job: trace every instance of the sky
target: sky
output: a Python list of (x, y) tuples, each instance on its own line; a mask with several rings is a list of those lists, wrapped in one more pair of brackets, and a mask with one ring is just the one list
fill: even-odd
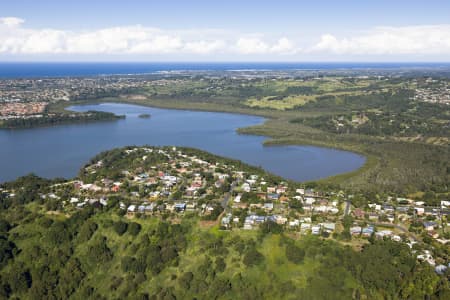
[(75, 1), (35, 0), (1, 0), (0, 5), (0, 61), (140, 61), (159, 62), (170, 61), (237, 62), (241, 61), (302, 62), (450, 62), (450, 0), (404, 0), (388, 1), (338, 0), (292, 1), (288, 0), (266, 1), (243, 0), (211, 1), (196, 0), (184, 1), (166, 0), (162, 1), (142, 0), (79, 0)]

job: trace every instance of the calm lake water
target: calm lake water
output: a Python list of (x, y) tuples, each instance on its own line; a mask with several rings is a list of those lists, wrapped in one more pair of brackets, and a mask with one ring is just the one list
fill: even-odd
[[(0, 182), (8, 181), (32, 172), (47, 178), (60, 177), (70, 178), (75, 176), (80, 168), (92, 157), (102, 151), (128, 145), (173, 145), (194, 147), (220, 155), (241, 160), (252, 165), (259, 166), (275, 174), (298, 181), (313, 180), (351, 171), (361, 167), (365, 161), (364, 157), (354, 153), (332, 149), (310, 146), (263, 146), (264, 137), (238, 134), (235, 129), (262, 123), (264, 119), (259, 117), (224, 113), (202, 112), (150, 108), (133, 105), (105, 103), (103, 104), (73, 106), (69, 109), (76, 111), (100, 110), (122, 115), (126, 114), (126, 119), (110, 122), (68, 125), (40, 128), (13, 130), (0, 130)], [(144, 113), (152, 114), (150, 119), (137, 117)]]

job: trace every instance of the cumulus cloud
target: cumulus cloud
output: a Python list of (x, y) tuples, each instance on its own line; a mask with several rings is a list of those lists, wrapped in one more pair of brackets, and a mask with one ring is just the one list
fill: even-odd
[(163, 54), (187, 54), (204, 55), (218, 53), (240, 54), (245, 55), (275, 53), (289, 53), (293, 51), (294, 47), (293, 43), (285, 37), (271, 43), (260, 38), (250, 37), (240, 37), (237, 33), (224, 30), (207, 29), (191, 30), (164, 30), (157, 28), (138, 26), (113, 27), (85, 32), (66, 31), (53, 29), (31, 29), (20, 26), (24, 21), (16, 18), (2, 18), (0, 25), (0, 53), (27, 54)]
[[(138, 26), (115, 27), (96, 30), (79, 32), (50, 29), (33, 29), (21, 27), (23, 20), (16, 18), (0, 18), (0, 53), (15, 54), (150, 54), (181, 53), (208, 54), (213, 53), (226, 47), (226, 42), (216, 39), (195, 39), (196, 35), (185, 30), (180, 31), (182, 36), (177, 32), (161, 30), (157, 28)], [(214, 31), (206, 30), (202, 32), (198, 32), (201, 37), (211, 35)]]
[(210, 43), (206, 41), (195, 41), (185, 40), (175, 32), (161, 30), (157, 28), (138, 26), (130, 26), (106, 28), (97, 30), (80, 32), (49, 29), (31, 29), (20, 26), (20, 22), (11, 20), (11, 18), (2, 18), (0, 24), (0, 53), (15, 54), (156, 54), (173, 53), (181, 51), (196, 53), (204, 53), (213, 51), (218, 49), (221, 44), (214, 41)]
[(266, 53), (269, 48), (269, 46), (259, 38), (239, 38), (236, 44), (238, 52), (245, 54), (259, 54)]
[(353, 37), (339, 38), (331, 34), (322, 35), (319, 42), (310, 49), (311, 52), (329, 52), (337, 54), (355, 54), (360, 55), (364, 54), (379, 55), (426, 54), (450, 54), (450, 25), (434, 25), (432, 26), (418, 26), (396, 27), (378, 27), (366, 33)]
[(4, 18), (0, 18), (0, 25), (4, 25), (9, 27), (13, 27), (21, 25), (24, 21), (23, 19), (14, 17), (2, 17)]
[[(179, 51), (183, 47), (183, 43), (180, 38), (166, 35), (159, 35), (147, 39), (141, 42), (135, 43), (127, 50), (122, 51), (125, 52), (137, 54), (154, 54), (173, 53)], [(116, 50), (115, 53), (119, 53)]]
[(300, 37), (294, 35), (277, 37), (272, 35), (268, 37), (260, 33), (243, 32), (232, 30), (204, 28), (194, 29), (167, 30), (159, 28), (138, 25), (130, 26), (112, 27), (87, 31), (63, 30), (51, 28), (36, 29), (27, 27), (24, 20), (16, 17), (2, 17), (0, 21), (0, 55), (50, 55), (54, 54), (69, 55), (183, 55), (199, 56), (216, 55), (250, 57), (269, 57), (283, 56), (293, 59), (317, 55), (332, 57), (360, 55), (366, 57), (370, 55), (401, 55), (406, 54), (412, 57), (416, 55), (439, 55), (443, 57), (450, 57), (450, 25), (419, 26), (403, 27), (379, 27), (345, 37), (340, 37), (334, 34), (325, 34), (320, 37), (318, 43), (299, 46)]
[(297, 49), (292, 41), (285, 37), (280, 38), (280, 39), (273, 43), (267, 42), (260, 38), (252, 37), (242, 37), (244, 38), (239, 38), (236, 44), (237, 52), (244, 54), (294, 54), (300, 51)]
[(196, 41), (188, 42), (185, 44), (184, 49), (188, 52), (194, 53), (197, 54), (208, 54), (218, 52), (225, 49), (226, 47), (226, 43), (222, 40), (214, 40), (210, 41), (200, 40), (201, 41)]
[(278, 40), (276, 44), (271, 47), (271, 52), (275, 53), (286, 54), (294, 54), (300, 51), (300, 49), (296, 49), (294, 44), (292, 41), (285, 37), (283, 37)]

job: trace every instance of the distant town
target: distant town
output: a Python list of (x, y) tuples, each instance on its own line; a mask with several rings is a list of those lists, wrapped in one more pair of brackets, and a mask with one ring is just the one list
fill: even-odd
[(147, 83), (143, 78), (115, 77), (70, 78), (23, 79), (8, 79), (0, 80), (0, 119), (39, 117), (43, 117), (47, 110), (47, 105), (61, 101), (72, 101), (118, 95), (120, 93), (126, 93), (127, 89), (134, 88), (138, 88), (143, 86)]
[[(92, 100), (110, 97), (123, 97), (130, 94), (133, 101), (145, 96), (139, 95), (143, 90), (150, 91), (168, 84), (182, 86), (191, 83), (193, 79), (211, 81), (212, 85), (204, 88), (207, 93), (216, 92), (224, 89), (222, 79), (229, 78), (240, 84), (255, 80), (269, 80), (284, 79), (304, 81), (321, 81), (326, 76), (338, 76), (344, 71), (322, 72), (280, 71), (254, 72), (250, 71), (204, 72), (175, 71), (177, 72), (162, 72), (151, 75), (138, 75), (79, 77), (24, 79), (0, 79), (0, 119), (43, 117), (48, 113), (48, 105), (62, 101)], [(448, 80), (428, 77), (424, 79), (405, 79), (402, 84), (416, 90), (412, 99), (423, 102), (446, 104), (450, 104), (450, 89)], [(347, 80), (380, 80), (390, 78), (397, 78), (397, 74), (384, 73), (380, 76), (376, 73), (369, 76), (354, 75), (346, 76)], [(254, 102), (250, 101), (248, 105), (253, 106)]]
[(415, 100), (432, 103), (438, 103), (443, 104), (450, 105), (450, 86), (448, 83), (438, 80), (430, 78), (427, 78), (425, 81), (424, 87), (416, 88), (414, 98)]

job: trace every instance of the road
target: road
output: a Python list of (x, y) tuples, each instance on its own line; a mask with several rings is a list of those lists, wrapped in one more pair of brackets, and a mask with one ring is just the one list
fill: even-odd
[(347, 200), (346, 202), (345, 200), (345, 206), (346, 204), (344, 212), (344, 217), (348, 215), (350, 211), (351, 202)]
[(229, 207), (228, 205), (232, 192), (234, 189), (236, 185), (236, 182), (233, 181), (230, 187), (229, 193), (228, 191), (224, 196), (223, 200), (221, 202), (221, 206), (223, 207), (224, 211), (229, 211)]

